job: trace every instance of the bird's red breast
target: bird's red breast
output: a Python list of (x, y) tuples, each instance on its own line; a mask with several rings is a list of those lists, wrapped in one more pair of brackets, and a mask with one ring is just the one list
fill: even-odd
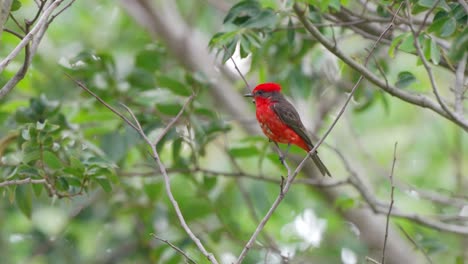
[(274, 102), (267, 98), (259, 97), (255, 97), (256, 111), (256, 116), (262, 130), (267, 137), (273, 141), (280, 143), (286, 144), (290, 143), (298, 146), (307, 151), (311, 151), (309, 147), (303, 139), (287, 125), (283, 123), (279, 117), (274, 111), (271, 106)]

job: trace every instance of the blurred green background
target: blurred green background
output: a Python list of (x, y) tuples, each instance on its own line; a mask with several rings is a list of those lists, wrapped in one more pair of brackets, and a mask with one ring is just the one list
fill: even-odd
[[(280, 176), (288, 174), (265, 137), (245, 129), (246, 125), (255, 126), (254, 105), (240, 96), (248, 91), (235, 70), (225, 62), (240, 42), (240, 50), (234, 55), (251, 85), (268, 81), (281, 83), (284, 92), (295, 105), (317, 141), (333, 121), (359, 74), (328, 52), (303, 29), (292, 9), (292, 1), (249, 1), (249, 9), (236, 1), (150, 1), (155, 9), (168, 5), (191, 29), (183, 40), (189, 50), (195, 42), (218, 57), (201, 62), (230, 82), (228, 88), (202, 71), (187, 66), (163, 35), (155, 37), (129, 14), (125, 2), (80, 0), (74, 3), (50, 25), (25, 77), (0, 103), (0, 182), (23, 179), (49, 179), (53, 191), (42, 183), (0, 186), (0, 254), (2, 263), (184, 263), (184, 258), (168, 245), (154, 238), (152, 234), (172, 242), (198, 263), (208, 262), (181, 227), (164, 190), (164, 182), (148, 148), (137, 133), (68, 78), (65, 73), (82, 82), (104, 100), (125, 114), (121, 102), (132, 109), (148, 135), (154, 139), (179, 111), (192, 92), (197, 94), (181, 118), (157, 146), (171, 179), (172, 190), (190, 227), (221, 263), (233, 263), (278, 194)], [(393, 158), (394, 143), (398, 142), (395, 171), (395, 207), (402, 211), (466, 227), (468, 220), (459, 210), (467, 208), (468, 136), (463, 129), (430, 110), (404, 102), (363, 81), (344, 115), (320, 149), (320, 157), (332, 172), (334, 181), (347, 179), (352, 172), (330, 146), (338, 149), (374, 196), (386, 204), (391, 199), (389, 176)], [(366, 263), (366, 255), (378, 259), (383, 240), (378, 238), (373, 246), (365, 236), (372, 231), (359, 229), (346, 215), (369, 207), (366, 201), (349, 183), (338, 187), (311, 186), (297, 182), (267, 224), (243, 263)], [(468, 263), (468, 240), (466, 236), (447, 232), (396, 217), (391, 219), (395, 241), (404, 240), (416, 263)], [(393, 56), (389, 56), (389, 45), (379, 45), (368, 67), (380, 78), (384, 72), (388, 82), (408, 91), (433, 96), (430, 80), (418, 57), (404, 50), (412, 42), (405, 39)], [(338, 38), (338, 47), (355, 60), (363, 62), (374, 40), (366, 40), (347, 27), (320, 27), (322, 33), (331, 39)], [(439, 52), (447, 61), (453, 51), (436, 46), (430, 58), (435, 76), (444, 97), (452, 101), (455, 75), (451, 70), (434, 64)], [(307, 17), (314, 23), (332, 23), (322, 18), (344, 8), (358, 11), (363, 5), (353, 1), (308, 1), (313, 7)], [(441, 31), (424, 29), (425, 37), (436, 36), (451, 45), (466, 37), (466, 12), (456, 16), (454, 32), (444, 37), (452, 20), (444, 19)], [(239, 105), (246, 116), (234, 116), (216, 96), (212, 89), (232, 91), (248, 104)], [(38, 12), (35, 1), (27, 0), (12, 14), (20, 22)], [(3, 32), (0, 42), (0, 58), (4, 58), (20, 41), (10, 33)], [(23, 53), (0, 74), (0, 86), (4, 85), (21, 66)], [(368, 1), (377, 8), (395, 8), (400, 2)], [(430, 10), (426, 1), (410, 1), (424, 13)], [(460, 3), (451, 2), (447, 13), (463, 8)], [(4, 27), (20, 32), (10, 18)], [(454, 66), (467, 53), (450, 57)], [(293, 147), (289, 155), (305, 155), (300, 149)], [(449, 202), (436, 202), (430, 197), (448, 197)], [(389, 263), (398, 263), (398, 256), (387, 256)], [(392, 34), (394, 38), (404, 34), (398, 27)], [(311, 175), (299, 175), (300, 182)], [(274, 181), (257, 179), (258, 175)]]

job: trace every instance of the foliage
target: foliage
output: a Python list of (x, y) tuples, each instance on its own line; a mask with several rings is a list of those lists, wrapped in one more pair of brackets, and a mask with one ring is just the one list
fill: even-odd
[[(173, 192), (188, 224), (214, 254), (227, 263), (239, 253), (279, 192), (280, 177), (288, 174), (264, 137), (243, 133), (242, 122), (253, 122), (253, 105), (251, 117), (230, 116), (209, 88), (214, 82), (201, 72), (185, 67), (180, 59), (164, 41), (153, 41), (147, 32), (112, 1), (89, 1), (77, 1), (51, 24), (26, 76), (0, 103), (0, 190), (4, 197), (0, 202), (0, 253), (5, 263), (102, 263), (183, 263), (183, 257), (166, 244), (152, 238), (152, 233), (170, 241), (200, 263), (207, 261), (183, 230), (165, 193), (165, 186), (156, 164), (140, 136), (99, 102), (81, 90), (66, 74), (81, 82), (106, 102), (125, 114), (122, 103), (134, 111), (144, 130), (153, 141), (179, 112), (190, 95), (195, 94), (195, 98), (157, 146), (162, 161), (168, 169)], [(446, 197), (462, 196), (466, 183), (466, 132), (449, 121), (392, 97), (368, 81), (364, 81), (355, 94), (352, 109), (332, 133), (327, 143), (337, 146), (352, 162), (378, 199), (388, 201), (390, 188), (388, 177), (394, 141), (399, 141), (396, 177), (398, 182), (395, 205), (402, 210), (424, 215), (458, 215), (459, 205), (438, 203), (411, 196), (412, 189), (433, 191)], [(334, 118), (334, 109), (339, 109), (341, 96), (349, 91), (361, 74), (327, 52), (303, 27), (293, 9), (294, 1), (229, 1), (230, 9), (224, 12), (196, 1), (177, 1), (177, 9), (193, 12), (183, 17), (201, 21), (211, 36), (208, 47), (224, 64), (234, 55), (252, 61), (248, 78), (281, 83), (285, 94), (292, 97), (309, 128), (322, 110), (327, 114), (318, 121), (323, 132)], [(296, 183), (270, 221), (244, 263), (257, 263), (269, 256), (272, 263), (279, 262), (278, 248), (296, 262), (339, 263), (343, 248), (351, 250), (361, 260), (374, 253), (345, 218), (347, 212), (368, 206), (365, 197), (344, 187), (337, 187), (339, 195), (332, 201), (317, 187)], [(410, 8), (402, 1), (370, 1), (375, 12), (364, 17), (379, 29), (388, 24), (399, 5), (403, 6), (399, 14), (407, 20), (406, 9), (412, 14), (420, 31), (418, 38), (424, 56), (430, 63), (440, 83), (453, 83), (456, 70), (468, 48), (467, 15), (460, 1), (410, 0)], [(399, 20), (390, 34), (384, 38), (367, 66), (373, 73), (399, 89), (416, 94), (431, 95), (431, 85), (417, 52), (415, 37), (404, 20)], [(359, 26), (338, 21), (338, 14), (358, 14), (362, 7), (356, 0), (299, 1), (306, 10), (307, 19), (319, 27), (320, 32), (361, 64), (377, 35), (359, 35)], [(441, 232), (408, 220), (394, 219), (402, 229), (399, 235), (412, 237), (418, 251), (424, 252), (437, 263), (447, 260), (457, 263), (464, 258), (464, 238), (448, 232)], [(331, 149), (323, 145), (319, 152), (336, 179), (346, 179), (351, 172)], [(18, 21), (30, 18), (30, 10), (36, 8), (34, 1), (14, 1), (12, 10)], [(2, 32), (0, 58), (4, 58), (19, 42), (18, 37)], [(11, 64), (0, 75), (1, 87), (17, 72), (18, 65)], [(442, 95), (452, 99), (451, 85), (445, 85)], [(29, 180), (36, 181), (2, 186), (1, 182)], [(21, 31), (11, 18), (5, 28)], [(303, 156), (303, 152), (293, 146), (289, 154)], [(315, 234), (318, 240), (312, 241), (303, 234)], [(454, 177), (457, 168), (461, 179)], [(425, 21), (427, 12), (434, 14)], [(310, 229), (308, 233), (297, 226)]]

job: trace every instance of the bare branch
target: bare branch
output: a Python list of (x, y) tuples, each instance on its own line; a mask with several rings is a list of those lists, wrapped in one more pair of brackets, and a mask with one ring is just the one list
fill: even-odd
[[(41, 1), (41, 3), (35, 17), (30, 21), (26, 21), (26, 28), (22, 28), (18, 23), (18, 25), (26, 34), (21, 41), (6, 58), (0, 61), (0, 74), (19, 53), (24, 48), (25, 50), (25, 56), (23, 64), (19, 71), (0, 89), (0, 99), (4, 97), (15, 87), (17, 83), (23, 79), (32, 61), (32, 58), (37, 51), (37, 48), (41, 40), (45, 33), (47, 28), (50, 23), (48, 20), (55, 9), (59, 7), (64, 0), (57, 0), (47, 5), (48, 1)], [(30, 31), (29, 28), (37, 19), (38, 21)], [(41, 16), (39, 16), (44, 7), (45, 9)]]
[[(230, 56), (230, 60), (231, 60), (236, 70), (241, 77), (249, 91), (253, 91), (252, 90), (246, 79), (242, 73), (241, 72), (232, 56)], [(227, 54), (228, 52), (227, 48), (223, 45), (224, 50)]]
[[(75, 81), (79, 86), (89, 93), (94, 97), (101, 103), (137, 131), (143, 138), (147, 144), (151, 149), (153, 158), (156, 162), (158, 164), (159, 170), (163, 176), (165, 184), (165, 189), (168, 197), (175, 211), (181, 225), (185, 231), (200, 250), (210, 262), (214, 264), (219, 264), (213, 254), (208, 252), (203, 245), (198, 237), (195, 235), (186, 222), (177, 201), (172, 193), (170, 181), (167, 171), (159, 156), (155, 144), (153, 144), (143, 130), (138, 120), (130, 108), (122, 104), (123, 108), (124, 106), (134, 120), (135, 124), (109, 105), (103, 100), (98, 96), (88, 89), (86, 86), (79, 82)], [(177, 115), (171, 122), (168, 126), (169, 128), (176, 123), (177, 119), (181, 116), (189, 102), (194, 98), (194, 95), (192, 94)], [(167, 133), (169, 129), (167, 127), (163, 131)], [(162, 136), (166, 135), (163, 132)], [(72, 77), (66, 75), (70, 78)]]
[(396, 160), (397, 141), (394, 146), (393, 160), (391, 170), (391, 172), (389, 176), (391, 186), (390, 203), (390, 204), (386, 218), (386, 224), (384, 240), (381, 263), (385, 264), (385, 258), (386, 248), (388, 236), (389, 227), (390, 217), (394, 202), (394, 191), (395, 187), (393, 183), (393, 177)]
[[(48, 18), (52, 13), (64, 0), (56, 0), (49, 5), (49, 6), (44, 12), (39, 19), (37, 23), (32, 29), (15, 48), (7, 57), (0, 62), (0, 74), (8, 65), (19, 53), (33, 38), (41, 29), (47, 25)], [(2, 95), (0, 92), (0, 98)]]
[[(284, 185), (281, 189), (280, 193), (275, 201), (254, 232), (239, 256), (236, 263), (241, 263), (252, 246), (258, 235), (264, 227), (289, 190), (295, 178), (305, 165), (311, 155), (315, 155), (317, 148), (321, 145), (340, 119), (360, 83), (363, 79), (363, 75), (361, 75), (348, 96), (348, 97), (335, 119), (328, 129), (321, 138), (315, 145), (313, 149), (309, 151), (305, 157), (296, 168), (292, 174), (289, 169), (286, 165), (285, 165), (288, 170), (288, 175), (286, 181)], [(385, 31), (383, 32), (379, 38), (374, 44), (366, 58), (364, 66), (367, 64), (372, 54), (383, 36), (390, 30), (393, 25), (393, 19), (392, 21)], [(300, 20), (304, 23), (304, 12), (296, 2), (294, 5), (294, 9)]]
[(433, 263), (432, 260), (423, 247), (412, 238), (411, 237), (403, 228), (401, 225), (397, 225), (399, 229), (400, 229), (407, 239), (413, 243), (413, 245), (421, 251), (425, 257), (428, 263), (432, 264)]
[(320, 33), (320, 32), (300, 11), (295, 9), (295, 11), (301, 21), (308, 32), (313, 36), (326, 48), (342, 60), (352, 68), (362, 74), (362, 76), (378, 87), (390, 94), (397, 97), (406, 102), (423, 107), (428, 108), (446, 118), (454, 122), (466, 131), (468, 131), (468, 120), (462, 118), (457, 116), (453, 116), (446, 112), (445, 109), (431, 99), (423, 95), (419, 94), (410, 93), (404, 90), (389, 84), (382, 80), (364, 66), (360, 64), (347, 55), (337, 47), (333, 43)]
[(463, 105), (464, 94), (466, 91), (466, 89), (464, 89), (464, 84), (465, 74), (464, 74), (466, 67), (468, 56), (468, 52), (465, 52), (461, 60), (460, 61), (456, 70), (456, 76), (454, 89), (455, 99), (454, 105), (455, 109), (455, 112), (461, 116), (463, 116), (464, 112)]
[[(437, 82), (435, 80), (434, 75), (428, 61), (427, 60), (422, 49), (421, 44), (419, 40), (419, 36), (422, 26), (417, 32), (415, 29), (412, 21), (413, 21), (412, 15), (409, 9), (410, 5), (409, 0), (405, 0), (406, 4), (408, 8), (406, 8), (407, 13), (410, 23), (409, 25), (412, 32), (414, 41), (414, 45), (419, 56), (426, 70), (428, 76), (435, 96), (439, 104), (443, 110), (447, 114), (449, 118), (457, 123), (462, 124), (464, 129), (468, 132), (468, 120), (463, 119), (463, 117), (454, 112), (448, 107), (439, 93)], [(438, 4), (439, 0), (434, 4), (433, 9)], [(425, 18), (427, 20), (427, 14)]]
[(25, 178), (27, 179), (16, 180), (12, 180), (0, 182), (0, 187), (2, 187), (14, 185), (34, 184), (45, 184), (47, 180), (43, 179), (39, 179)]
[(179, 253), (184, 256), (186, 260), (187, 260), (191, 263), (196, 264), (196, 262), (191, 258), (182, 250), (173, 244), (169, 241), (165, 239), (163, 239), (159, 237), (154, 234), (149, 234), (152, 236), (156, 239), (167, 244), (168, 245)]

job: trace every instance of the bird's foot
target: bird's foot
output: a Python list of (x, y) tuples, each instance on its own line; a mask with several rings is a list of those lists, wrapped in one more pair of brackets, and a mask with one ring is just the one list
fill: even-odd
[(284, 166), (285, 164), (285, 156), (282, 154), (280, 154), (279, 159), (282, 165)]

